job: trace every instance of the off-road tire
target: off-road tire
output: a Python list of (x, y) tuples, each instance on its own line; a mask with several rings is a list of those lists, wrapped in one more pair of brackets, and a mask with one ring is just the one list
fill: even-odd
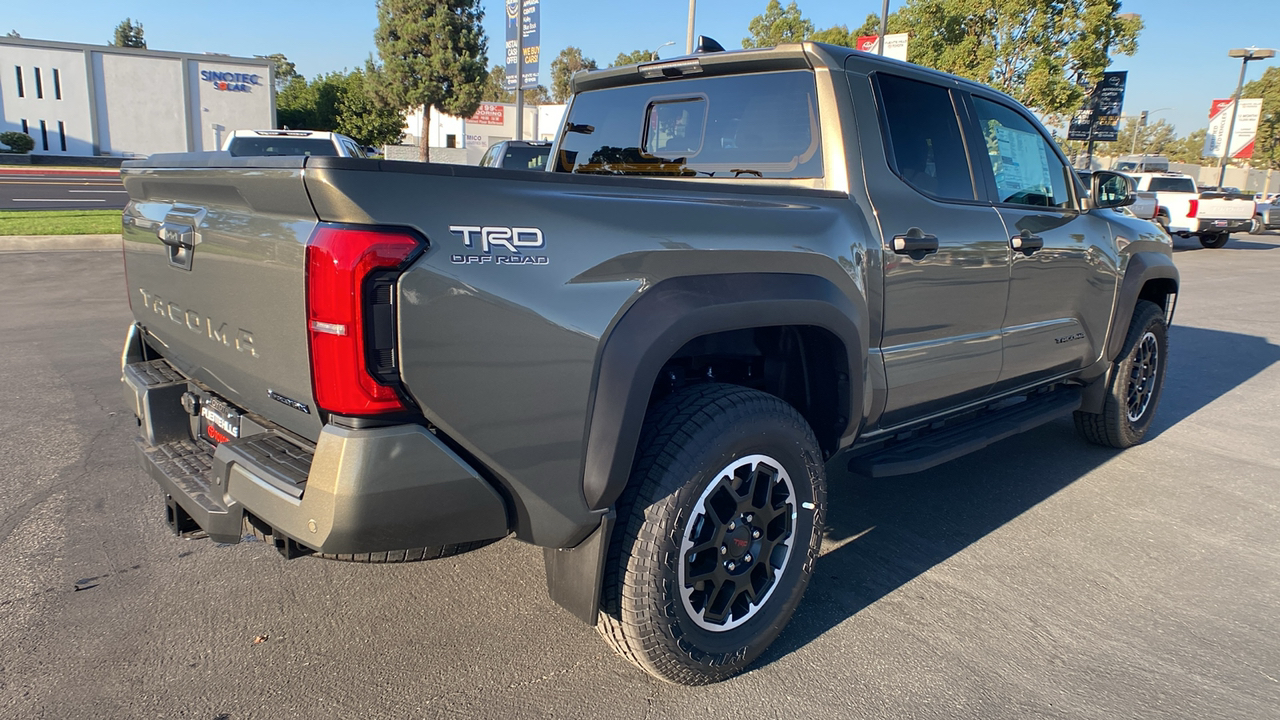
[(1262, 214), (1256, 214), (1252, 221), (1248, 233), (1251, 234), (1260, 234), (1264, 232), (1266, 228)]
[[(1163, 312), (1159, 306), (1149, 301), (1138, 301), (1119, 357), (1114, 366), (1101, 413), (1075, 411), (1074, 416), (1077, 431), (1090, 443), (1117, 448), (1128, 448), (1143, 441), (1151, 425), (1159, 403), (1167, 366), (1168, 354), (1167, 329)], [(1150, 367), (1152, 348), (1155, 352), (1154, 367)]]
[(1218, 233), (1200, 235), (1198, 238), (1202, 246), (1209, 249), (1216, 249), (1224, 247), (1230, 239), (1229, 233), (1223, 232)]
[[(656, 678), (685, 685), (702, 685), (725, 680), (744, 670), (777, 637), (797, 607), (808, 584), (819, 550), (826, 495), (822, 453), (809, 425), (793, 407), (773, 395), (737, 386), (710, 384), (685, 388), (660, 402), (648, 412), (628, 486), (617, 504), (618, 524), (609, 547), (597, 630), (617, 652)], [(695, 561), (708, 560), (721, 580), (681, 583), (684, 572), (695, 573)], [(705, 530), (720, 548), (687, 553), (681, 542)], [(727, 493), (740, 491), (756, 497), (749, 487), (768, 495), (757, 517), (742, 510), (748, 500)], [(721, 619), (713, 617), (721, 589), (728, 607)], [(723, 500), (732, 499), (725, 513), (741, 523), (715, 518)], [(784, 524), (788, 534), (785, 558), (779, 552)], [(742, 575), (733, 576), (727, 567), (736, 556)], [(753, 587), (753, 596), (740, 594), (739, 584)], [(737, 544), (728, 556), (724, 546)], [(794, 512), (785, 519), (788, 504)]]
[(1167, 232), (1169, 227), (1170, 217), (1166, 208), (1159, 208), (1154, 218), (1154, 221)]
[[(403, 563), (435, 560), (459, 555), (497, 542), (497, 538), (473, 542), (372, 553), (342, 554), (314, 553), (313, 557), (336, 561), (375, 564)], [(246, 516), (243, 525), (243, 533), (265, 543), (274, 544), (275, 539), (269, 527), (254, 518)]]

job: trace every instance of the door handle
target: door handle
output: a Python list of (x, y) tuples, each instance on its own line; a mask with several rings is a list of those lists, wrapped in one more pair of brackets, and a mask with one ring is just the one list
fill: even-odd
[(906, 234), (894, 236), (892, 240), (892, 251), (897, 254), (907, 255), (916, 260), (922, 259), (925, 255), (938, 252), (939, 246), (937, 236), (925, 233), (917, 227), (911, 227)]
[(1011, 237), (1010, 244), (1013, 249), (1029, 255), (1042, 248), (1044, 244), (1043, 238), (1024, 229), (1020, 234)]

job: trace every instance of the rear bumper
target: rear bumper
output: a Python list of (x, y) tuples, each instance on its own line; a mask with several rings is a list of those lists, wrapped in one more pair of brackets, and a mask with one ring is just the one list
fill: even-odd
[(1240, 232), (1246, 232), (1252, 227), (1252, 218), (1246, 219), (1218, 220), (1198, 220), (1195, 232), (1195, 234), (1211, 234), (1225, 232), (1229, 233)]
[(426, 429), (414, 424), (361, 429), (325, 425), (314, 448), (276, 430), (251, 425), (246, 435), (214, 447), (191, 437), (189, 417), (179, 401), (188, 383), (163, 360), (126, 364), (123, 379), (125, 399), (139, 417), (141, 434), (136, 442), (142, 466), (164, 491), (175, 531), (192, 530), (191, 521), (217, 542), (238, 543), (247, 513), (270, 526), (274, 535), (286, 537), (313, 551), (336, 554), (372, 553), (500, 538), (508, 533), (508, 517), (504, 501), (484, 479)]

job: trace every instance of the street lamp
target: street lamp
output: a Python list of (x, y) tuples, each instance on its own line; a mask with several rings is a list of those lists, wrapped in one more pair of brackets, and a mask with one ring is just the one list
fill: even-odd
[(657, 47), (651, 54), (651, 60), (655, 61), (659, 59), (659, 52), (662, 48), (676, 44), (675, 41), (669, 41)]
[(1249, 48), (1229, 49), (1228, 56), (1234, 58), (1241, 58), (1242, 64), (1237, 86), (1233, 100), (1231, 117), (1227, 129), (1226, 141), (1220, 161), (1220, 174), (1218, 184), (1219, 191), (1221, 191), (1224, 183), (1227, 164), (1229, 158), (1231, 141), (1242, 92), (1242, 88), (1248, 62), (1252, 60), (1259, 60), (1273, 58), (1276, 54), (1275, 49), (1263, 49), (1253, 47)]

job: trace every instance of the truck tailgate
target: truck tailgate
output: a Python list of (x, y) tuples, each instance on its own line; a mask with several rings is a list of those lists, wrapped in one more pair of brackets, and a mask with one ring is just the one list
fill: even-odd
[(318, 221), (302, 180), (305, 157), (205, 159), (204, 163), (220, 167), (192, 167), (191, 155), (174, 155), (172, 167), (166, 167), (163, 155), (121, 170), (129, 201), (123, 216), (124, 258), (130, 305), (136, 321), (145, 328), (150, 342), (178, 369), (234, 405), (314, 440), (322, 427), (313, 400), (308, 351), (305, 272), (306, 243)]
[(1253, 218), (1255, 211), (1255, 201), (1226, 197), (1219, 197), (1206, 193), (1200, 195), (1196, 218), (1205, 219), (1246, 220)]

